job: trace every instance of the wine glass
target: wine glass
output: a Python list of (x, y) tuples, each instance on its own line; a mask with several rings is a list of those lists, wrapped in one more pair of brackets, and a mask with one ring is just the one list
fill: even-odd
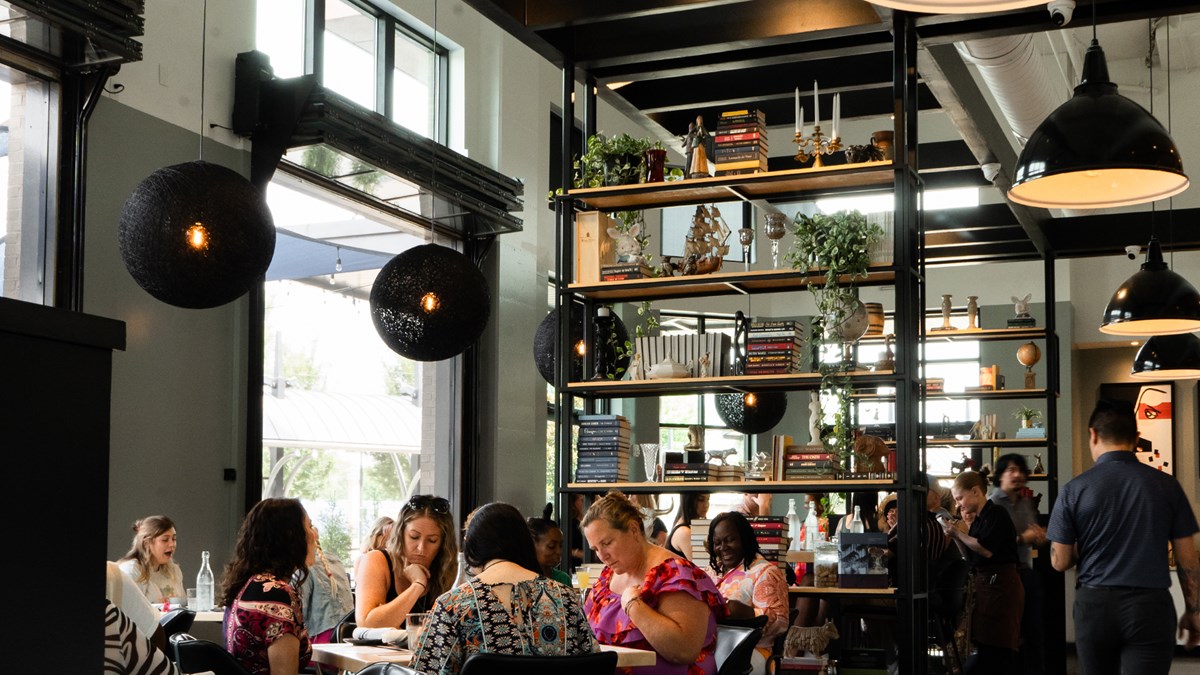
[(647, 482), (658, 482), (658, 463), (660, 451), (660, 444), (643, 443), (636, 446), (642, 455), (643, 459), (646, 479)]
[(778, 269), (779, 265), (778, 259), (779, 241), (786, 233), (786, 215), (778, 212), (765, 213), (766, 222), (764, 232), (771, 242), (773, 269)]
[(744, 268), (747, 273), (750, 269), (750, 247), (754, 239), (754, 229), (751, 227), (743, 227), (738, 230), (739, 241), (742, 247), (744, 263)]

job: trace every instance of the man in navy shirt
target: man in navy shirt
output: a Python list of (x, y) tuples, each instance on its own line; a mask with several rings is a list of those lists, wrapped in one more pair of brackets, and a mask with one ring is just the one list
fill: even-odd
[(1186, 496), (1175, 478), (1138, 461), (1134, 453), (1139, 432), (1131, 403), (1101, 400), (1089, 419), (1089, 445), (1095, 465), (1066, 484), (1054, 508), (1046, 537), (1051, 541), (1051, 565), (1063, 572), (1079, 564), (1074, 615), (1077, 651), (1082, 672), (1092, 675), (1130, 673), (1167, 675), (1174, 650), (1175, 621), (1168, 568), (1167, 542), (1172, 542), (1185, 608), (1178, 622), (1179, 635), (1187, 634), (1187, 647), (1200, 645), (1200, 564), (1192, 537), (1200, 529)]

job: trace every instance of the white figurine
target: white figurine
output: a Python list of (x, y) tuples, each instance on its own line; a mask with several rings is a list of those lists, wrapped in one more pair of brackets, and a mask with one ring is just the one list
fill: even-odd
[(636, 352), (632, 358), (629, 368), (630, 376), (631, 380), (646, 380), (646, 372), (641, 352)]
[(703, 378), (710, 376), (710, 367), (711, 359), (710, 355), (707, 351), (698, 359), (698, 377)]
[(613, 227), (608, 228), (608, 234), (613, 239), (617, 263), (629, 263), (642, 262), (642, 247), (637, 238), (641, 228), (641, 223), (635, 223), (624, 233)]
[(821, 421), (821, 407), (818, 393), (814, 391), (810, 391), (809, 416), (809, 445), (821, 445), (820, 431)]
[(1029, 302), (1032, 296), (1032, 293), (1026, 295), (1022, 298), (1018, 298), (1015, 296), (1011, 296), (1011, 298), (1014, 303), (1016, 316), (1019, 317), (1024, 317), (1029, 316)]

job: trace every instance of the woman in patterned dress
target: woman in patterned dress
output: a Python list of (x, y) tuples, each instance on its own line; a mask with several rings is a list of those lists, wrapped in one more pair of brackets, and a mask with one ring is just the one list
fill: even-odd
[(783, 570), (760, 556), (758, 542), (752, 527), (745, 516), (737, 512), (726, 512), (719, 515), (712, 521), (705, 547), (709, 553), (711, 565), (707, 570), (725, 599), (728, 613), (731, 618), (749, 618), (766, 615), (768, 619), (752, 657), (753, 674), (766, 673), (767, 661), (771, 655), (775, 638), (788, 629), (788, 585)]
[(292, 583), (302, 584), (315, 560), (317, 535), (305, 510), (297, 499), (270, 498), (257, 503), (247, 515), (240, 529), (233, 557), (225, 569), (222, 585), (222, 604), (225, 608), (224, 625), (225, 648), (252, 675), (296, 675), (311, 659), (310, 639), (304, 623), (301, 599)]
[(592, 504), (583, 520), (584, 534), (591, 548), (606, 567), (594, 583), (585, 605), (589, 623), (600, 643), (656, 651), (657, 657), (655, 666), (636, 668), (636, 675), (712, 675), (718, 670), (714, 655), (717, 618), (725, 616), (725, 603), (711, 579), (691, 562), (649, 542), (646, 538), (639, 510), (622, 493), (613, 491)]
[(480, 507), (468, 517), (463, 545), (465, 562), (478, 573), (468, 581), (438, 598), (418, 644), (409, 646), (416, 651), (411, 667), (429, 675), (452, 675), (458, 673), (469, 656), (476, 653), (497, 653), (517, 655), (576, 655), (598, 651), (598, 646), (581, 609), (578, 593), (568, 586), (542, 576), (533, 540), (519, 511), (511, 505), (495, 502)]

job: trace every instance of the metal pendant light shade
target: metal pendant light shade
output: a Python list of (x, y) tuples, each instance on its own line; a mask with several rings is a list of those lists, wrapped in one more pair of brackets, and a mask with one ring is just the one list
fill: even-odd
[(460, 354), (478, 339), (486, 326), (490, 313), (490, 293), (484, 276), (466, 256), (452, 249), (434, 244), (424, 244), (400, 253), (385, 265), (374, 282), (370, 296), (372, 316), (376, 329), (389, 348), (407, 358), (419, 361), (438, 361)]
[(124, 205), (118, 227), (119, 250), (128, 272), (143, 289), (163, 302), (183, 308), (200, 309), (221, 306), (245, 294), (269, 267), (275, 247), (275, 227), (263, 193), (237, 172), (223, 166), (202, 161), (194, 161), (158, 169), (137, 186)]
[(1182, 276), (1169, 269), (1163, 258), (1158, 238), (1151, 238), (1145, 260), (1138, 272), (1127, 279), (1115, 292), (1105, 309), (1100, 331), (1107, 334), (1124, 335), (1170, 335), (1200, 331), (1200, 292)]
[(1200, 336), (1189, 334), (1155, 336), (1148, 339), (1139, 350), (1134, 360), (1131, 376), (1138, 379), (1200, 379)]
[[(547, 383), (554, 384), (556, 362), (554, 353), (557, 337), (559, 311), (555, 309), (548, 313), (535, 332), (533, 344), (533, 354), (535, 365), (539, 373)], [(568, 377), (568, 382), (577, 382), (586, 379), (583, 372), (584, 354), (587, 348), (583, 340), (583, 312), (580, 306), (572, 303), (571, 307), (570, 342), (572, 346), (571, 367)], [(615, 346), (608, 343), (605, 363), (609, 364), (610, 369), (617, 380), (627, 371), (631, 358), (630, 354), (624, 353), (618, 358)], [(620, 318), (613, 314), (612, 330), (615, 335), (615, 341), (623, 350), (629, 338), (627, 330)]]
[(715, 403), (719, 416), (729, 428), (748, 435), (766, 432), (776, 426), (785, 414), (787, 406), (787, 396), (784, 392), (718, 394), (715, 398)]
[(1035, 207), (1077, 209), (1118, 207), (1167, 198), (1183, 191), (1189, 185), (1177, 147), (1165, 127), (1143, 107), (1117, 93), (1117, 86), (1109, 80), (1106, 60), (1097, 40), (1093, 39), (1085, 57), (1082, 81), (1075, 89), (1074, 96), (1049, 115), (1030, 137), (1021, 153), (1008, 197), (1015, 202)]
[(1003, 11), (1045, 4), (1045, 0), (868, 0), (871, 4), (918, 13), (945, 13), (952, 14), (979, 13)]

